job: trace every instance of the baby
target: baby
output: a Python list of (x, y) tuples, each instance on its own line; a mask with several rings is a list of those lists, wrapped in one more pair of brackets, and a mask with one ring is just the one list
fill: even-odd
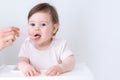
[(17, 66), (19, 70), (21, 70), (25, 75), (26, 76), (35, 76), (40, 75), (41, 71), (39, 70), (46, 70), (45, 75), (48, 76), (57, 76), (66, 72), (70, 71), (74, 68), (75, 62), (74, 57), (72, 52), (68, 47), (66, 41), (62, 39), (57, 39), (54, 37), (56, 33), (58, 30), (59, 26), (59, 22), (58, 15), (55, 8), (51, 5), (47, 3), (41, 3), (33, 7), (30, 11), (28, 15), (28, 30), (29, 36), (23, 43), (19, 53), (18, 64)]

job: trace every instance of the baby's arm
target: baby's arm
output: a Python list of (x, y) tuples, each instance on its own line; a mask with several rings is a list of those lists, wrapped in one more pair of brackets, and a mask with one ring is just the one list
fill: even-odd
[(35, 76), (40, 74), (40, 73), (39, 69), (31, 65), (29, 59), (25, 57), (19, 57), (18, 62), (18, 66), (17, 66), (19, 70), (21, 70), (25, 75), (26, 76)]
[(75, 63), (74, 56), (72, 55), (63, 60), (61, 64), (56, 65), (48, 69), (48, 71), (46, 73), (47, 76), (57, 76), (63, 73), (70, 71), (74, 68)]
[(68, 57), (64, 60), (63, 61), (61, 64), (58, 65), (61, 67), (63, 73), (70, 71), (74, 68), (75, 64), (75, 60), (73, 55), (72, 55)]

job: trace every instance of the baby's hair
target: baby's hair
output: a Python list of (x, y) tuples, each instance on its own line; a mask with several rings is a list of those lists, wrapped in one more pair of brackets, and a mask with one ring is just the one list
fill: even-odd
[(28, 15), (28, 20), (29, 20), (31, 16), (35, 13), (39, 12), (43, 11), (41, 12), (46, 12), (50, 14), (52, 19), (53, 24), (57, 24), (55, 23), (59, 24), (59, 20), (57, 11), (56, 11), (55, 7), (47, 3), (40, 3), (38, 4), (31, 9)]

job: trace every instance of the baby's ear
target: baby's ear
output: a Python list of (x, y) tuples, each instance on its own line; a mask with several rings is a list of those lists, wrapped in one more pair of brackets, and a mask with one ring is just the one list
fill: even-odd
[(53, 27), (54, 27), (53, 30), (53, 34), (56, 34), (57, 30), (58, 32), (59, 24), (54, 24)]

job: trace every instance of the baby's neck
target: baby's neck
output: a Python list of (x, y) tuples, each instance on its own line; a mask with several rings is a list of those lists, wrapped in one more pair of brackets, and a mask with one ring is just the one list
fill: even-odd
[(49, 48), (52, 42), (52, 38), (51, 40), (46, 42), (47, 43), (41, 44), (35, 44), (35, 47), (40, 50), (44, 50)]

